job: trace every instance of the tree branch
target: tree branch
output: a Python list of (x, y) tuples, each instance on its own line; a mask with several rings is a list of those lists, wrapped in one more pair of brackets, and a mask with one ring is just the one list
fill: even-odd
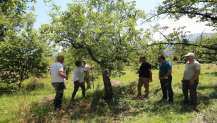
[(99, 64), (101, 64), (101, 60), (100, 62), (93, 53), (92, 49), (89, 47), (85, 47), (92, 60)]
[(208, 45), (202, 45), (187, 43), (173, 43), (165, 42), (162, 42), (158, 43), (153, 43), (147, 46), (163, 45), (180, 45), (193, 46), (205, 48), (211, 50), (216, 50), (217, 52), (217, 47), (212, 47), (215, 45), (217, 46), (217, 44)]

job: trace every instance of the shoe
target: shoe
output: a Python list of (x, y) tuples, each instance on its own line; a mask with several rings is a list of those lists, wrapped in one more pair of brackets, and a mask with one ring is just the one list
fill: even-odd
[(143, 99), (143, 96), (137, 96), (136, 99), (140, 99), (139, 100)]
[(65, 111), (61, 108), (56, 108), (56, 110), (55, 111), (59, 113), (64, 113)]

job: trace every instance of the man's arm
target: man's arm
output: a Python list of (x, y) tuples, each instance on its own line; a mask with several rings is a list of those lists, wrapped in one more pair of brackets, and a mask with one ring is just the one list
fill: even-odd
[(60, 67), (59, 74), (62, 78), (66, 78), (66, 76), (62, 67), (61, 69)]
[(171, 76), (172, 70), (173, 69), (169, 69), (167, 73), (166, 72), (165, 77), (168, 77), (170, 74)]
[(172, 73), (172, 67), (169, 63), (168, 65), (167, 68), (168, 66), (168, 71), (163, 77), (164, 79), (168, 79), (168, 78)]
[(196, 70), (194, 75), (192, 79), (194, 82), (197, 78), (198, 79), (200, 71), (201, 70)]
[(200, 71), (201, 70), (195, 70), (195, 72), (191, 80), (190, 81), (192, 85), (199, 77)]
[(195, 72), (191, 80), (191, 83), (194, 83), (196, 79), (197, 80), (199, 78), (200, 70), (200, 64), (196, 64), (195, 68)]

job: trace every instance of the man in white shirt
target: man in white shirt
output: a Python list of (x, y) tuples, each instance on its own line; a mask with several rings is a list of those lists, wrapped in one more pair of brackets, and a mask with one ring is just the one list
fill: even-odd
[(61, 110), (62, 102), (63, 95), (65, 87), (64, 81), (66, 77), (65, 73), (64, 72), (64, 64), (63, 66), (64, 61), (64, 57), (62, 56), (57, 56), (56, 61), (56, 63), (52, 64), (50, 68), (51, 76), (52, 85), (54, 88), (56, 92), (55, 98), (54, 101), (54, 107), (56, 111), (60, 111)]
[(195, 58), (195, 57), (194, 53), (189, 53), (185, 55), (185, 56), (187, 60), (187, 62), (185, 66), (185, 70), (184, 72), (182, 84), (182, 88), (184, 96), (184, 104), (188, 104), (189, 103), (188, 96), (189, 90), (190, 92), (190, 104), (194, 107), (192, 108), (196, 109), (197, 101), (197, 88), (199, 80), (200, 68), (200, 64)]
[(82, 67), (82, 62), (80, 61), (76, 61), (75, 63), (76, 67), (73, 74), (74, 92), (73, 90), (71, 101), (73, 101), (76, 94), (80, 86), (82, 90), (82, 94), (84, 98), (85, 96), (85, 85), (84, 80), (85, 72), (84, 74), (85, 70), (83, 66)]

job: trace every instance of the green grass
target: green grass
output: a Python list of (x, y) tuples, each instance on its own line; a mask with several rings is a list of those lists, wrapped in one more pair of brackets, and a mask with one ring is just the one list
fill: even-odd
[(114, 99), (110, 102), (106, 102), (101, 98), (103, 94), (101, 77), (95, 81), (95, 88), (87, 91), (87, 98), (83, 99), (81, 98), (81, 90), (76, 96), (76, 100), (73, 106), (69, 108), (67, 107), (73, 90), (71, 79), (67, 82), (67, 88), (65, 91), (63, 108), (66, 112), (62, 114), (55, 113), (53, 110), (52, 99), (54, 95), (54, 91), (50, 84), (50, 79), (49, 77), (36, 80), (32, 79), (26, 80), (24, 83), (24, 88), (17, 92), (16, 93), (0, 95), (0, 123), (9, 123), (7, 122), (15, 123), (19, 122), (23, 123), (27, 123), (31, 122), (36, 123), (62, 122), (91, 123), (93, 122), (108, 123), (114, 122), (133, 123), (201, 123), (205, 122), (209, 123), (213, 123), (217, 122), (217, 65), (202, 65), (202, 69), (200, 78), (200, 82), (198, 90), (199, 98), (199, 113), (193, 111), (188, 107), (183, 107), (180, 103), (182, 99), (181, 83), (184, 67), (183, 65), (174, 65), (173, 70), (173, 88), (175, 95), (175, 102), (172, 106), (166, 103), (160, 103), (161, 93), (157, 70), (153, 70), (153, 81), (150, 85), (150, 95), (149, 99), (139, 100), (135, 100), (137, 79), (138, 79), (136, 72), (129, 68), (125, 71), (126, 73), (124, 76), (111, 79), (119, 82), (113, 87), (114, 93)]

